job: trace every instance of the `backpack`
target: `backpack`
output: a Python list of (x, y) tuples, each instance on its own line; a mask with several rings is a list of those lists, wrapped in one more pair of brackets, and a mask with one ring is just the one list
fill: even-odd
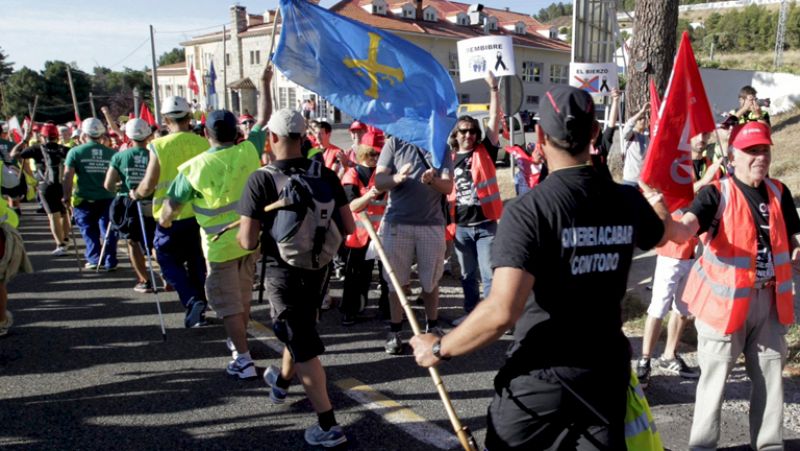
[(319, 269), (325, 267), (331, 261), (338, 250), (343, 238), (338, 225), (331, 220), (336, 208), (333, 195), (333, 188), (324, 181), (321, 176), (323, 166), (320, 162), (312, 160), (307, 170), (293, 168), (284, 172), (271, 164), (263, 168), (271, 175), (279, 200), (284, 199), (288, 201), (288, 205), (277, 210), (270, 232), (276, 244), (281, 258), (291, 266), (304, 269)]

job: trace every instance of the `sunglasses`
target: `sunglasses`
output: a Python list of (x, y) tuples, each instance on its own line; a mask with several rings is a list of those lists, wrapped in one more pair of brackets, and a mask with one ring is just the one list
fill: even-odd
[(476, 136), (479, 130), (475, 128), (469, 128), (467, 129), (458, 129), (457, 132), (462, 135), (465, 135), (469, 133)]

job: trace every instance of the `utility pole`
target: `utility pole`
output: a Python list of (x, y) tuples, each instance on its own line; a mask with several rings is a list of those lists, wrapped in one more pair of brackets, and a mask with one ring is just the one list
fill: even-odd
[(89, 97), (90, 105), (93, 119), (97, 117), (94, 101), (93, 97), (93, 93), (90, 92)]
[(227, 75), (228, 58), (227, 53), (226, 27), (224, 24), (222, 30), (223, 52), (223, 95), (224, 101), (223, 103), (225, 111), (229, 109), (228, 100)]
[(133, 88), (134, 111), (134, 117), (136, 118), (140, 118), (140, 92), (137, 86)]
[(156, 59), (154, 36), (154, 30), (152, 25), (150, 25), (151, 52), (152, 66), (152, 91), (154, 102), (154, 106), (155, 118), (158, 125), (162, 124), (161, 123), (160, 101), (158, 89), (158, 83)]
[(774, 61), (774, 69), (778, 69), (782, 66), (783, 60), (783, 55), (785, 36), (787, 17), (787, 0), (782, 0), (777, 31)]
[(76, 121), (80, 122), (81, 120), (80, 114), (78, 109), (78, 105), (71, 73), (71, 68), (67, 65), (67, 71), (68, 81), (72, 99)]

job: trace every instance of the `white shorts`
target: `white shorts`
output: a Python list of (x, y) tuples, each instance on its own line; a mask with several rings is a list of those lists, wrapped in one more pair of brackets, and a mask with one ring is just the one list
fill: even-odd
[[(416, 260), (418, 267), (419, 282), (422, 287), (423, 292), (430, 293), (437, 287), (443, 272), (446, 246), (444, 230), (444, 226), (422, 225), (390, 224), (384, 221), (381, 225), (379, 233), (384, 249), (390, 261), (394, 271), (401, 285), (409, 284), (412, 263)], [(395, 287), (389, 283), (390, 291), (395, 292)], [(388, 274), (384, 274), (386, 280), (390, 280)], [(384, 266), (384, 272), (388, 269)]]
[(665, 317), (671, 306), (682, 316), (689, 316), (688, 305), (681, 299), (688, 277), (689, 272), (695, 260), (691, 259), (677, 259), (658, 255), (653, 280), (652, 298), (647, 312), (649, 316), (661, 319)]

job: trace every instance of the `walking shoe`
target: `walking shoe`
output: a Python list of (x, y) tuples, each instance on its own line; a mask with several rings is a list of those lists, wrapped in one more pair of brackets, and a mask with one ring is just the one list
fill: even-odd
[(324, 311), (330, 310), (333, 306), (333, 300), (327, 293), (323, 299), (320, 309)]
[(272, 365), (270, 365), (264, 373), (263, 378), (265, 383), (270, 389), (269, 399), (274, 404), (282, 404), (285, 402), (287, 395), (287, 390), (278, 387), (276, 383), (280, 374), (280, 369)]
[(642, 389), (647, 388), (649, 382), (651, 370), (651, 364), (649, 358), (643, 358), (638, 361), (636, 371), (636, 375)]
[(91, 263), (92, 262), (87, 262), (86, 264), (85, 262), (84, 268), (88, 270), (94, 270), (97, 268), (97, 264)]
[(231, 353), (233, 361), (234, 359), (235, 361), (238, 357), (238, 353), (236, 349), (234, 344), (230, 338), (226, 338), (226, 346)]
[(52, 256), (63, 256), (67, 254), (67, 249), (65, 246), (61, 245), (55, 248), (51, 253)]
[(113, 272), (117, 270), (117, 266), (116, 265), (114, 266), (106, 266), (99, 268), (107, 272)]
[(332, 427), (327, 431), (322, 430), (319, 424), (316, 424), (305, 430), (304, 437), (307, 443), (314, 446), (318, 446), (320, 445), (327, 448), (334, 447), (347, 442), (347, 439), (340, 425), (336, 425)]
[(13, 324), (13, 316), (11, 312), (7, 310), (6, 313), (6, 317), (5, 321), (1, 322), (0, 323), (0, 337), (4, 336), (8, 334), (9, 330)]
[(186, 328), (190, 328), (197, 327), (205, 324), (205, 322), (203, 314), (206, 308), (206, 302), (201, 300), (194, 300), (190, 305), (188, 309), (186, 314), (184, 323)]
[(403, 343), (399, 333), (389, 332), (385, 344), (385, 352), (394, 355), (398, 355), (402, 353), (403, 349)]
[(256, 368), (254, 362), (250, 359), (237, 358), (229, 363), (226, 369), (228, 375), (236, 377), (241, 380), (252, 380), (257, 378)]
[(144, 282), (140, 282), (135, 285), (133, 289), (135, 291), (141, 293), (150, 293), (153, 291), (152, 288), (150, 281), (146, 281)]
[(677, 375), (684, 378), (691, 379), (697, 379), (700, 377), (700, 373), (699, 369), (689, 367), (686, 363), (680, 356), (676, 354), (674, 359), (668, 359), (660, 358), (658, 362), (661, 369), (665, 372), (672, 375)]

